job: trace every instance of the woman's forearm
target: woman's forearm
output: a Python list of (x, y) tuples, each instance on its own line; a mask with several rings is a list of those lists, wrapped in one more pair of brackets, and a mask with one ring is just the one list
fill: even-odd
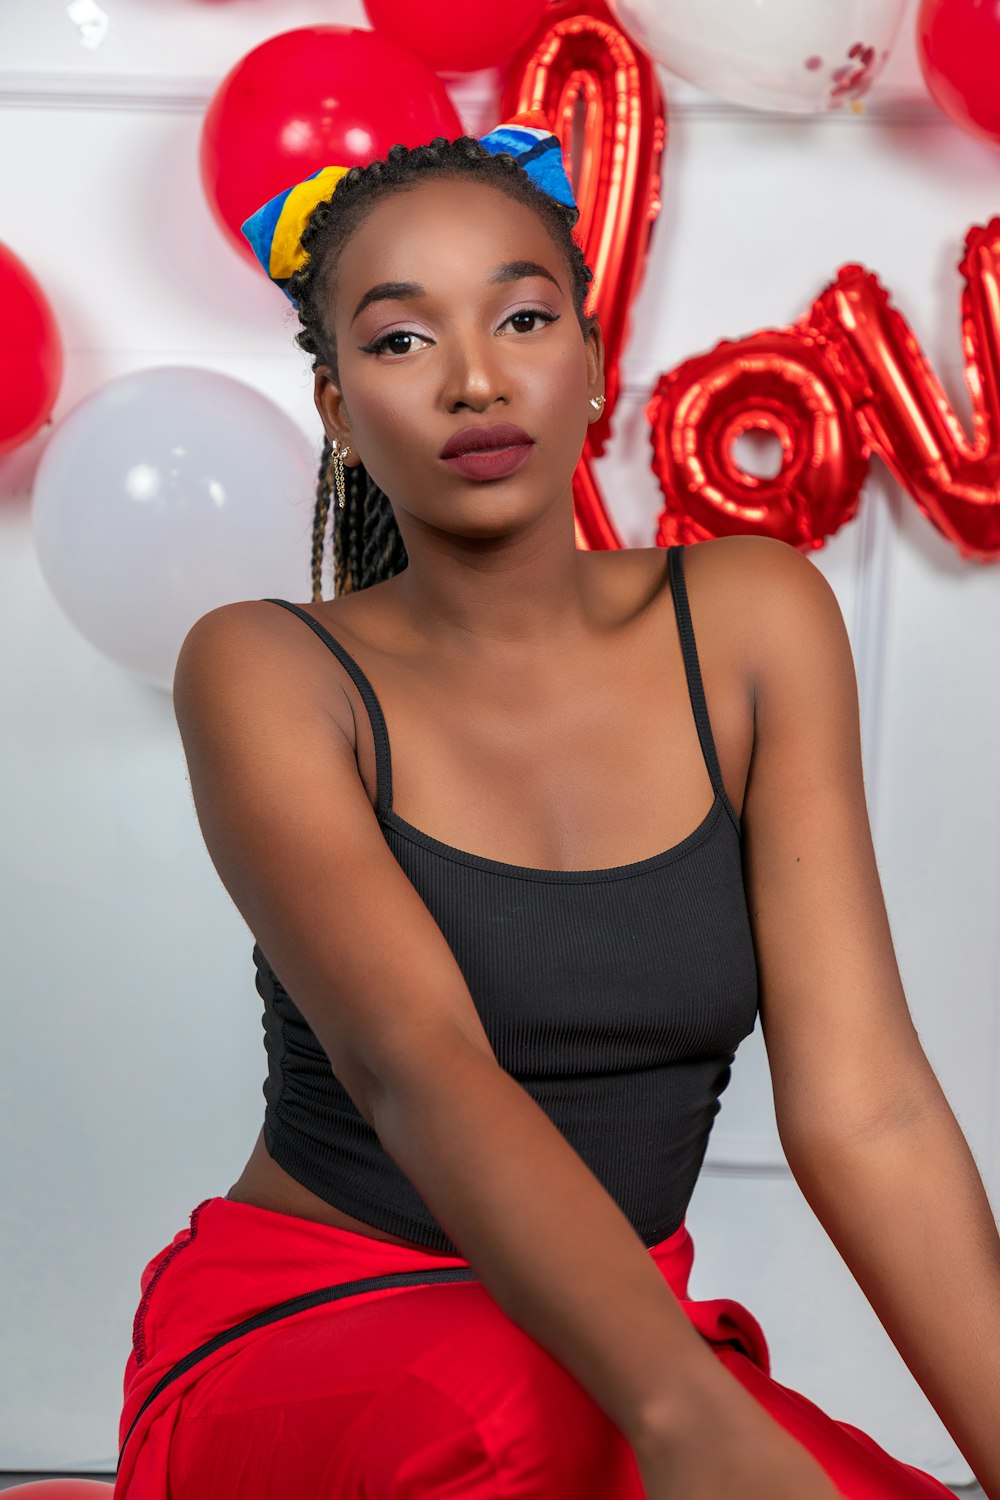
[(537, 1103), (490, 1055), (449, 1034), (420, 1045), (420, 1068), (373, 1092), (369, 1102), (371, 1122), (387, 1152), (408, 1177), (500, 1308), (568, 1369), (640, 1452), (645, 1444), (669, 1444), (672, 1426), (681, 1432), (689, 1407), (702, 1391), (710, 1398), (738, 1400), (738, 1387), (687, 1318), (644, 1244), (620, 1209)]
[(814, 1141), (807, 1152), (785, 1148), (797, 1181), (902, 1356), (969, 1463), (990, 1500), (1000, 1500), (1000, 1234), (972, 1153), (942, 1092), (935, 1087), (925, 1107), (906, 1122), (868, 1135)]

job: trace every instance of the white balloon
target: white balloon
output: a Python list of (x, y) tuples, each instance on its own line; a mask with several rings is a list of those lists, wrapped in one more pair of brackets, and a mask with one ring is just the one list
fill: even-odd
[(839, 107), (865, 94), (882, 68), (894, 44), (906, 7), (906, 0), (610, 0), (620, 23), (643, 49), (664, 66), (718, 98), (759, 109), (815, 114)]
[(39, 463), (32, 493), (33, 539), (42, 572), (59, 606), (84, 637), (109, 658), (154, 685), (170, 690), (179, 646), (194, 621), (223, 602), (276, 596), (298, 600), (310, 598), (311, 533), (319, 456), (295, 422), (259, 391), (227, 375), (195, 367), (161, 366), (115, 378), (84, 399), (55, 425)]

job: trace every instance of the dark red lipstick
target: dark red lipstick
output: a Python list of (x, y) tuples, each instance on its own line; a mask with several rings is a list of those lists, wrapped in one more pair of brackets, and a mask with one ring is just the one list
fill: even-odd
[(524, 430), (512, 424), (492, 423), (467, 427), (454, 434), (441, 450), (440, 456), (447, 466), (464, 477), (476, 480), (489, 480), (504, 477), (518, 469), (530, 454), (534, 441)]

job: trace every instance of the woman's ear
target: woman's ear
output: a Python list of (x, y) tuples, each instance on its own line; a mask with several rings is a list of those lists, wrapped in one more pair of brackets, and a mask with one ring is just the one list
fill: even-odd
[(344, 461), (349, 467), (361, 461), (353, 442), (350, 426), (341, 390), (334, 380), (329, 367), (322, 365), (314, 373), (314, 402), (322, 421), (325, 432), (331, 442), (336, 441), (352, 450)]
[[(599, 324), (595, 320), (587, 337), (585, 348), (588, 370), (588, 398), (592, 399), (605, 394), (604, 349), (603, 335)], [(600, 417), (600, 411), (590, 408), (590, 420), (595, 421)]]

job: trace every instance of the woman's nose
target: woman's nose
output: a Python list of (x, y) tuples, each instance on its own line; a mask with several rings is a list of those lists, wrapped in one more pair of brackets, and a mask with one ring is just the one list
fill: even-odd
[(445, 403), (450, 411), (464, 405), (477, 409), (485, 408), (498, 399), (509, 399), (508, 378), (504, 372), (496, 337), (470, 336), (463, 338), (457, 338), (452, 342), (446, 367), (444, 397)]

